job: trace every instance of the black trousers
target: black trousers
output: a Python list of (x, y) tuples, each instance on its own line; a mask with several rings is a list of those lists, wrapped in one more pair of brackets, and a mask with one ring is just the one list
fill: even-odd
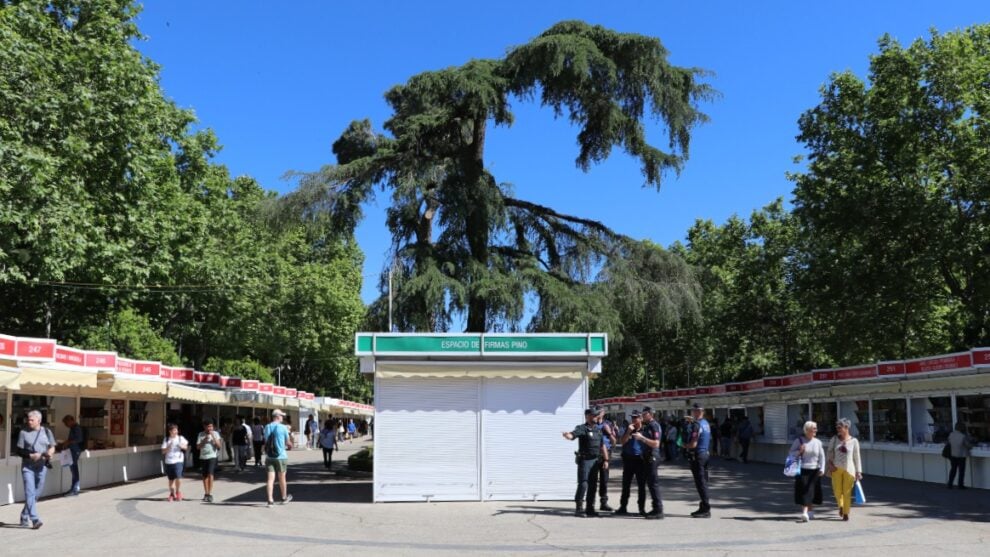
[(600, 459), (597, 458), (593, 459), (580, 459), (577, 464), (577, 488), (575, 496), (575, 502), (577, 506), (585, 505), (585, 510), (594, 510), (594, 501), (597, 488), (599, 473), (599, 469), (601, 466)]
[(708, 481), (709, 479), (709, 455), (708, 451), (700, 451), (691, 455), (690, 463), (692, 475), (694, 480), (697, 491), (701, 500), (700, 507), (701, 510), (710, 510)]
[(645, 512), (645, 490), (646, 478), (645, 463), (642, 456), (628, 455), (622, 455), (623, 464), (622, 487), (620, 502), (620, 508), (626, 509), (629, 500), (632, 480), (635, 478), (637, 486), (637, 501), (639, 512)]
[(950, 457), (950, 462), (951, 466), (949, 475), (948, 484), (950, 486), (952, 485), (956, 477), (957, 471), (958, 471), (958, 487), (964, 487), (964, 482), (966, 463), (966, 457)]
[(608, 489), (607, 485), (609, 480), (610, 473), (610, 469), (603, 466), (599, 466), (598, 479), (598, 491), (601, 505), (606, 504), (608, 499), (607, 489)]
[(326, 468), (331, 468), (331, 461), (333, 449), (324, 447), (322, 448), (324, 460), (324, 464)]
[(659, 460), (658, 456), (654, 456), (651, 462), (644, 462), (644, 474), (647, 491), (649, 493), (652, 505), (652, 510), (663, 512), (663, 503), (660, 491), (658, 465), (659, 467)]
[(262, 451), (265, 442), (253, 441), (253, 449), (254, 457), (256, 465), (260, 466), (262, 461), (261, 459)]
[(740, 439), (739, 441), (741, 448), (741, 452), (740, 457), (743, 462), (746, 463), (748, 462), (748, 454), (751, 441), (749, 439), (745, 440)]

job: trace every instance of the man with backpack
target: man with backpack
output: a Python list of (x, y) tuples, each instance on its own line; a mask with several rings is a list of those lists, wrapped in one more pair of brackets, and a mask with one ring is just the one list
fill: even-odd
[(291, 450), (292, 446), (288, 428), (282, 423), (286, 414), (277, 408), (272, 414), (272, 421), (264, 428), (265, 450), (267, 473), (266, 491), (267, 495), (267, 506), (271, 508), (274, 504), (273, 493), (275, 480), (277, 475), (282, 498), (280, 504), (287, 504), (292, 500), (292, 496), (287, 493), (286, 473), (287, 467), (287, 450)]

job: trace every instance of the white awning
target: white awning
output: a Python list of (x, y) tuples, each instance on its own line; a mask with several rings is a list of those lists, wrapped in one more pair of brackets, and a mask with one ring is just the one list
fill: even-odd
[(111, 387), (111, 392), (128, 393), (137, 393), (166, 395), (168, 391), (168, 383), (161, 381), (147, 380), (123, 377), (118, 375), (114, 377)]
[(97, 373), (93, 371), (74, 371), (50, 368), (30, 367), (21, 367), (19, 378), (15, 381), (21, 386), (30, 384), (88, 388), (97, 388)]
[(204, 404), (226, 404), (227, 400), (226, 393), (222, 391), (207, 390), (179, 384), (168, 383), (168, 398), (175, 399)]
[(4, 364), (4, 362), (0, 362), (0, 388), (5, 388), (11, 390), (16, 390), (19, 388), (18, 381), (21, 373), (19, 369), (14, 365), (9, 366)]

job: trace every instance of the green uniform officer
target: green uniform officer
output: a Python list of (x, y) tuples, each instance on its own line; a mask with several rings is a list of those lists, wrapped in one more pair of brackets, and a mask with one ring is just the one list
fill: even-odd
[(585, 515), (591, 517), (598, 516), (594, 505), (597, 488), (598, 477), (601, 469), (608, 466), (608, 456), (606, 452), (603, 433), (597, 428), (595, 412), (588, 408), (585, 412), (585, 423), (578, 425), (573, 431), (561, 433), (566, 440), (579, 440), (579, 448), (576, 453), (577, 475), (577, 490), (575, 496), (576, 516)]

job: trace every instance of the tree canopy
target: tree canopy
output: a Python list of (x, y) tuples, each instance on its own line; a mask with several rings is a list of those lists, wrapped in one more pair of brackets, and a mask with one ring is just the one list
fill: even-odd
[[(393, 113), (378, 133), (367, 120), (354, 121), (332, 146), (338, 163), (301, 176), (298, 190), (285, 198), (281, 212), (315, 219), (328, 219), (348, 231), (361, 217), (361, 207), (380, 191), (391, 196), (386, 223), (393, 237), (396, 266), (397, 324), (406, 331), (446, 331), (457, 314), (464, 317), (468, 331), (529, 328), (533, 331), (562, 326), (558, 315), (569, 312), (579, 323), (601, 308), (585, 302), (590, 280), (611, 261), (631, 251), (630, 241), (594, 219), (565, 214), (518, 197), (510, 186), (497, 180), (485, 163), (485, 138), (489, 127), (512, 125), (511, 101), (535, 101), (568, 119), (579, 129), (576, 165), (585, 170), (608, 157), (617, 146), (639, 161), (646, 186), (659, 187), (666, 172), (679, 172), (688, 156), (691, 130), (706, 119), (697, 104), (713, 95), (711, 88), (699, 80), (704, 71), (670, 65), (665, 49), (657, 38), (620, 33), (574, 20), (554, 25), (527, 44), (511, 49), (503, 59), (472, 60), (461, 66), (418, 74), (384, 95)], [(647, 140), (644, 122), (649, 117), (666, 127), (666, 148), (659, 148)], [(536, 314), (529, 324), (520, 323), (527, 314), (526, 299), (532, 299)], [(379, 302), (370, 314), (381, 316), (384, 302)], [(678, 289), (684, 285), (668, 284), (663, 289)]]
[(0, 286), (3, 291), (0, 331), (10, 334), (49, 337), (85, 348), (118, 350), (124, 355), (269, 378), (275, 365), (283, 368), (282, 379), (302, 389), (366, 398), (370, 388), (359, 378), (350, 345), (365, 310), (359, 298), (362, 256), (350, 234), (339, 234), (327, 224), (298, 220), (271, 227), (257, 209), (272, 196), (249, 177), (231, 177), (226, 168), (211, 161), (221, 146), (211, 130), (194, 131), (194, 113), (179, 108), (160, 90), (157, 66), (134, 49), (132, 42), (142, 39), (134, 20), (139, 9), (129, 0), (56, 1), (24, 0), (0, 2)]

